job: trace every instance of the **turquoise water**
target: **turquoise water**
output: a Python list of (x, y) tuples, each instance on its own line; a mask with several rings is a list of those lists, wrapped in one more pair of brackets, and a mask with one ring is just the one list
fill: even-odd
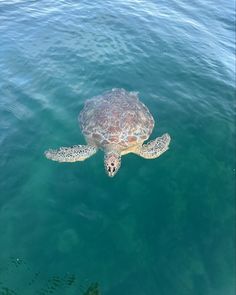
[[(97, 282), (102, 295), (232, 295), (235, 290), (235, 129), (234, 124), (235, 114), (234, 1), (140, 0), (89, 1), (61, 0), (23, 1), (1, 0), (0, 5), (0, 172), (0, 294), (53, 294), (74, 295), (83, 294), (91, 283)], [(77, 116), (83, 106), (84, 101), (114, 87), (122, 87), (128, 90), (139, 91), (141, 100), (148, 106), (156, 121), (152, 139), (168, 131), (172, 135), (171, 149), (156, 160), (146, 160), (131, 154), (123, 157), (121, 169), (113, 179), (108, 178), (104, 170), (102, 152), (82, 163), (58, 163), (47, 160), (43, 155), (45, 149), (84, 143), (83, 137), (78, 127)]]

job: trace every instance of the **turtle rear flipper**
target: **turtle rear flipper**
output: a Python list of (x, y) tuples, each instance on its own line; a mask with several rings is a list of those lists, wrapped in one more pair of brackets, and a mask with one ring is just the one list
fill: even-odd
[(93, 146), (89, 145), (76, 145), (72, 147), (61, 147), (58, 149), (54, 149), (56, 150), (50, 149), (48, 150), (44, 153), (47, 158), (54, 161), (63, 162), (72, 162), (83, 161), (88, 158), (90, 157), (97, 152), (97, 148)]
[(142, 157), (148, 159), (153, 159), (158, 157), (166, 151), (168, 150), (170, 141), (171, 139), (169, 134), (167, 132), (160, 137), (157, 137), (155, 140), (151, 141), (146, 144), (142, 145), (142, 147), (135, 153)]

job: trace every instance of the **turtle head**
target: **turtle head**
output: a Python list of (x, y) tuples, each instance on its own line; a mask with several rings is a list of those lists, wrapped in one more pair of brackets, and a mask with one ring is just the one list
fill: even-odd
[(107, 173), (109, 177), (113, 177), (116, 174), (120, 167), (121, 163), (121, 157), (119, 153), (115, 151), (110, 151), (105, 153), (104, 163), (106, 172)]

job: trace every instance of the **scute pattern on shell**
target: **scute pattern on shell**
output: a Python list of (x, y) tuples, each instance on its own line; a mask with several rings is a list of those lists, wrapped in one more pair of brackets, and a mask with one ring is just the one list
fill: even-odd
[(128, 92), (123, 89), (113, 89), (112, 91), (108, 91), (101, 95), (86, 101), (84, 107), (79, 116), (79, 121), (81, 129), (89, 144), (90, 143), (103, 148), (109, 145), (115, 145), (120, 149), (124, 149), (142, 143), (149, 138), (154, 126), (154, 119), (145, 105), (139, 101), (138, 96), (136, 92)]

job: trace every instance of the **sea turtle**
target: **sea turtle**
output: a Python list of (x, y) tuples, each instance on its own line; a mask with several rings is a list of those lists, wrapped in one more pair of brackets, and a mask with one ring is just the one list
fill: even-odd
[(88, 158), (94, 154), (101, 148), (105, 154), (104, 160), (105, 170), (110, 177), (113, 177), (117, 172), (121, 164), (121, 156), (129, 153), (133, 153), (147, 159), (153, 159), (158, 157), (167, 150), (170, 142), (170, 136), (166, 133), (147, 143), (143, 144), (149, 137), (152, 132), (154, 125), (154, 119), (147, 108), (138, 98), (138, 92), (129, 92), (123, 89), (117, 89), (115, 88), (100, 95), (86, 101), (83, 109), (79, 115), (78, 119), (83, 134), (87, 142), (87, 145), (77, 145), (70, 147), (64, 147), (54, 150), (50, 149), (45, 152), (45, 156), (49, 159), (60, 162), (71, 162), (82, 161)]

